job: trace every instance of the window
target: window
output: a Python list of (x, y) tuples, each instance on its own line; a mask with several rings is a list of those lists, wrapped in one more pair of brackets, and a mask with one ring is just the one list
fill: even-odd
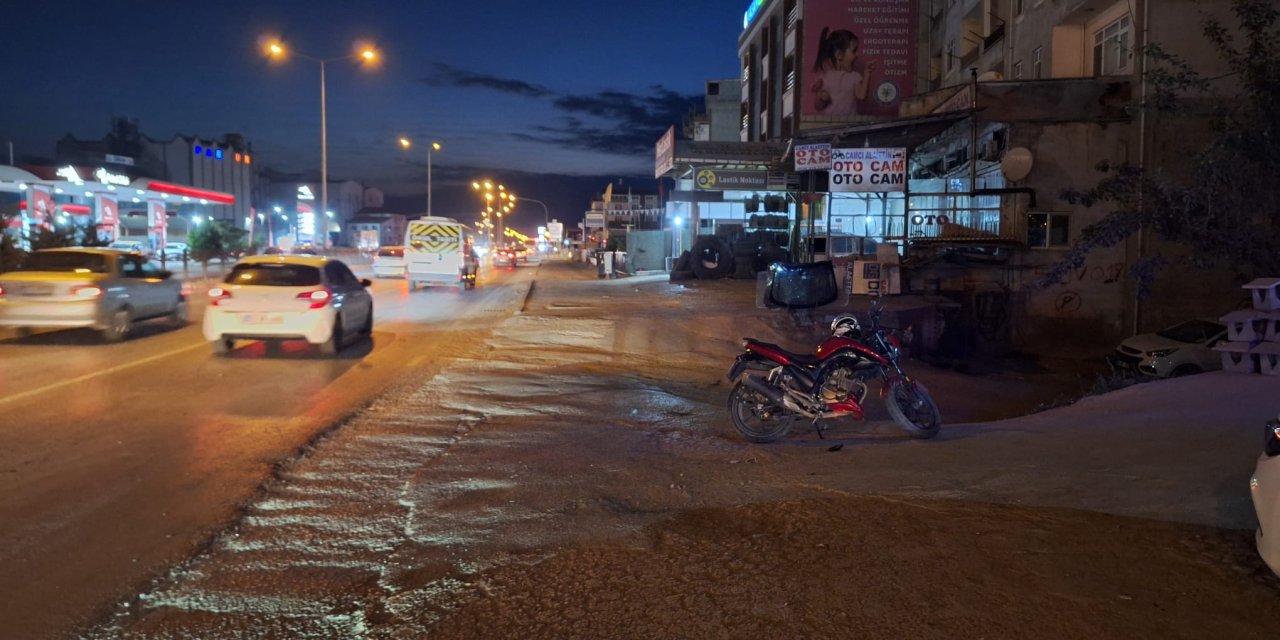
[(1036, 47), (1032, 53), (1032, 79), (1039, 79), (1042, 77), (1043, 65), (1043, 47)]
[(1023, 65), (1022, 61), (1019, 61), (1014, 64), (1013, 69), (1013, 78), (1016, 80), (1023, 78)]
[(1024, 8), (1024, 0), (1013, 0), (1013, 12), (1016, 17), (1022, 15)]
[(1093, 57), (1093, 70), (1095, 76), (1129, 74), (1131, 54), (1130, 48), (1131, 36), (1131, 25), (1130, 18), (1126, 15), (1094, 34)]
[(945, 55), (946, 57), (945, 69), (949, 72), (954, 68), (955, 64), (954, 61), (958, 58), (955, 54), (956, 46), (956, 42), (954, 39), (948, 42)]
[(1064, 213), (1043, 213), (1033, 212), (1027, 214), (1027, 243), (1030, 248), (1053, 248), (1066, 247), (1069, 243), (1069, 215)]

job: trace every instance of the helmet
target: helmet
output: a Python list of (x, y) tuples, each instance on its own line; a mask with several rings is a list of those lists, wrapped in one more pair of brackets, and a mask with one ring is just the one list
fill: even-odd
[(861, 333), (860, 324), (855, 316), (844, 314), (835, 318), (831, 325), (831, 332), (833, 336), (841, 337), (854, 338), (859, 337)]

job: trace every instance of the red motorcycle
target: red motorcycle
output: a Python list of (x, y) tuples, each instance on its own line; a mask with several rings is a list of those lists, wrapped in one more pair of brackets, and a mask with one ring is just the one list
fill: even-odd
[[(784, 437), (798, 418), (811, 419), (820, 438), (824, 436), (821, 421), (844, 418), (861, 420), (869, 381), (878, 378), (882, 381), (881, 394), (892, 420), (913, 437), (927, 439), (937, 435), (942, 423), (940, 413), (924, 385), (907, 376), (899, 365), (903, 343), (880, 326), (881, 306), (874, 300), (871, 312), (871, 327), (864, 329), (853, 315), (841, 315), (832, 322), (830, 335), (812, 355), (789, 352), (779, 346), (749, 338), (743, 340), (745, 352), (737, 357), (727, 376), (735, 384), (728, 398), (730, 417), (736, 429), (748, 440), (761, 443), (774, 441)], [(911, 332), (909, 327), (903, 334), (909, 344)]]

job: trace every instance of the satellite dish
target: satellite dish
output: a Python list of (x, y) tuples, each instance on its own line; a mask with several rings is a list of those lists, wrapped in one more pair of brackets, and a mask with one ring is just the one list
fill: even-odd
[(977, 77), (977, 81), (981, 82), (994, 81), (999, 81), (1003, 80), (1003, 75), (997, 71), (988, 71), (981, 74)]
[(1001, 170), (1005, 177), (1012, 182), (1018, 182), (1027, 177), (1033, 165), (1033, 159), (1031, 151), (1024, 147), (1017, 147), (1008, 150), (1001, 161)]

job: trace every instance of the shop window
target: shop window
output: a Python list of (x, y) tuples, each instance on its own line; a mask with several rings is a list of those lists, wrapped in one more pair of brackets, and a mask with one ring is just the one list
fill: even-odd
[(1093, 57), (1094, 76), (1115, 75), (1130, 73), (1131, 45), (1131, 22), (1127, 14), (1094, 34)]
[(1027, 214), (1027, 245), (1032, 248), (1066, 248), (1069, 244), (1069, 215), (1064, 213), (1032, 212)]

